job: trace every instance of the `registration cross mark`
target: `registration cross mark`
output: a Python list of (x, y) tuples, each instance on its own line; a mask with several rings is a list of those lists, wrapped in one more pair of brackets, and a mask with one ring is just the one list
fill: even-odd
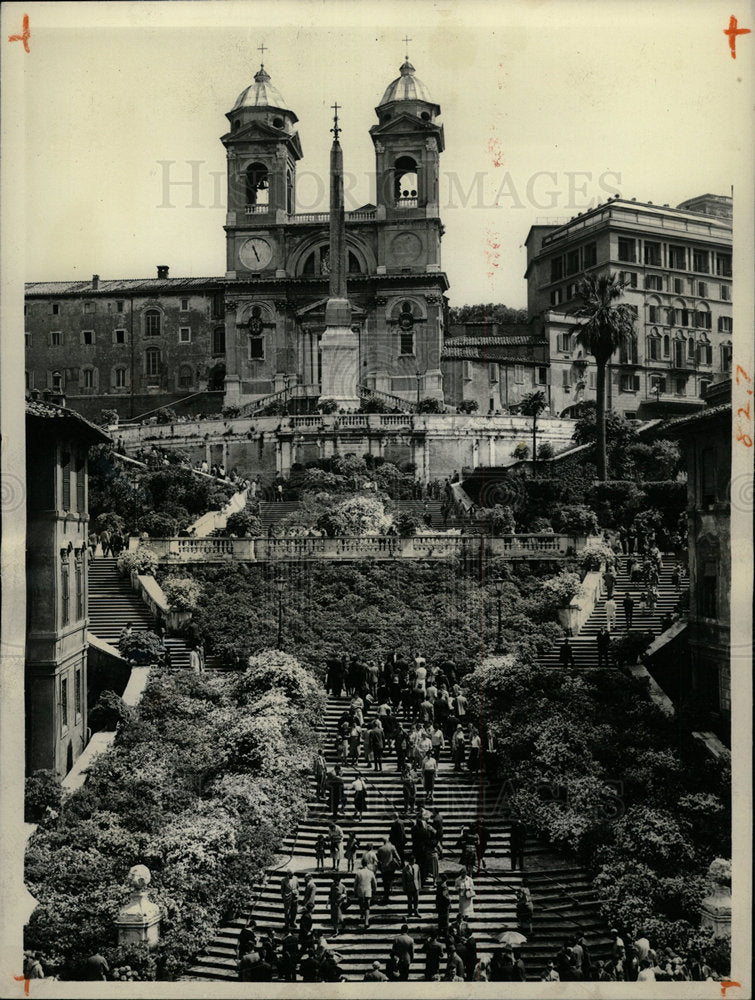
[(30, 35), (29, 22), (29, 18), (26, 14), (23, 16), (22, 27), (22, 32), (19, 34), (9, 36), (8, 40), (11, 42), (22, 41), (26, 53), (30, 53), (29, 42)]
[(729, 37), (729, 43), (731, 55), (732, 58), (736, 59), (736, 42), (737, 36), (749, 33), (751, 33), (751, 29), (741, 29), (737, 27), (738, 23), (737, 18), (733, 15), (731, 15), (728, 29), (724, 29), (723, 33)]

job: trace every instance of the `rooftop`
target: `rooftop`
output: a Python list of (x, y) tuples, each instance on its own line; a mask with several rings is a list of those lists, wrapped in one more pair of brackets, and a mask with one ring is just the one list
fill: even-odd
[(26, 399), (25, 403), (26, 417), (34, 419), (63, 421), (76, 424), (80, 431), (102, 443), (108, 442), (112, 439), (102, 428), (91, 422), (72, 409), (44, 400)]

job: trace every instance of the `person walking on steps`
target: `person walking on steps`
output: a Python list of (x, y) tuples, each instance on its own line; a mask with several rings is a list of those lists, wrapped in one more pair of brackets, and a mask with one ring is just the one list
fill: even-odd
[(609, 633), (615, 630), (616, 622), (617, 607), (615, 599), (613, 597), (605, 602), (606, 624)]
[(374, 872), (368, 865), (366, 858), (362, 858), (361, 866), (354, 876), (353, 890), (360, 907), (360, 915), (363, 922), (363, 930), (369, 929), (370, 907), (373, 898), (377, 893), (377, 883)]
[(631, 629), (633, 624), (633, 616), (635, 603), (631, 593), (627, 592), (622, 602), (626, 620), (626, 629), (627, 631)]
[(574, 668), (575, 664), (573, 652), (568, 636), (564, 638), (564, 639), (559, 652), (559, 659), (562, 667), (566, 669), (569, 668)]
[(602, 625), (597, 634), (596, 638), (598, 653), (598, 667), (603, 666), (609, 668), (609, 654), (611, 638), (607, 629)]
[(510, 832), (511, 866), (512, 872), (518, 866), (520, 870), (524, 871), (525, 866), (526, 826), (519, 818), (512, 822)]
[(409, 854), (403, 867), (402, 872), (402, 887), (407, 898), (407, 921), (413, 916), (419, 917), (419, 911), (418, 907), (421, 884), (421, 874), (420, 869), (414, 860), (414, 856)]

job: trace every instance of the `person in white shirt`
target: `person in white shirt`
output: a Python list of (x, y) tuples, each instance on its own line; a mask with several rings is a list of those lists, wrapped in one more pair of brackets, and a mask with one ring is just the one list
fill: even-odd
[(640, 970), (637, 979), (638, 982), (656, 982), (656, 976), (648, 958), (642, 960)]
[(616, 608), (617, 610), (616, 602), (613, 597), (605, 601), (605, 607), (607, 628), (609, 632), (615, 630), (616, 620)]

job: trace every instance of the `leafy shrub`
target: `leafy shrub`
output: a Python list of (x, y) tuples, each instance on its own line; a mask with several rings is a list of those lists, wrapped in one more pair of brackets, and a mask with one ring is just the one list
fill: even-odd
[(88, 714), (88, 720), (90, 727), (94, 732), (102, 730), (114, 731), (118, 725), (132, 721), (133, 717), (133, 710), (125, 703), (121, 697), (111, 690), (103, 690), (100, 695), (98, 700)]
[(584, 550), (580, 558), (580, 565), (583, 571), (588, 572), (600, 570), (603, 563), (607, 567), (615, 565), (616, 559), (616, 554), (607, 546), (603, 544), (599, 544)]
[(162, 407), (155, 414), (157, 424), (164, 424), (175, 423), (178, 418), (176, 411), (169, 407)]
[(402, 511), (399, 515), (395, 525), (400, 536), (406, 538), (415, 536), (418, 529), (422, 528), (422, 522), (420, 518), (412, 512)]
[(536, 517), (530, 522), (529, 529), (530, 533), (555, 533), (551, 522), (547, 517)]
[(524, 442), (521, 442), (516, 445), (512, 451), (512, 456), (517, 459), (523, 461), (529, 457), (530, 453), (530, 449), (528, 444)]
[(192, 577), (181, 577), (169, 576), (162, 581), (162, 588), (171, 607), (178, 611), (194, 611), (202, 595), (201, 586)]
[(274, 400), (262, 407), (263, 408), (259, 411), (259, 415), (266, 416), (286, 415), (287, 410), (286, 404), (281, 400)]
[(259, 537), (262, 533), (262, 524), (260, 518), (247, 507), (243, 510), (229, 515), (226, 522), (226, 526), (221, 533), (225, 535), (233, 534), (239, 537)]
[(569, 535), (586, 536), (598, 534), (599, 528), (597, 518), (594, 512), (585, 505), (555, 505), (551, 517), (554, 528), (557, 532)]
[(147, 630), (133, 632), (128, 636), (124, 636), (119, 642), (119, 651), (124, 658), (135, 664), (142, 665), (155, 664), (159, 662), (162, 652), (162, 643), (156, 634)]
[(329, 398), (320, 400), (318, 404), (318, 410), (323, 414), (333, 414), (339, 409), (336, 400)]
[(618, 666), (633, 665), (653, 641), (654, 637), (653, 632), (639, 631), (629, 631), (620, 637), (611, 640), (611, 650)]
[(150, 536), (158, 538), (166, 538), (175, 537), (178, 530), (178, 523), (176, 519), (164, 513), (156, 512), (153, 511), (146, 514), (139, 519), (137, 523), (137, 527), (140, 532), (147, 532)]
[(236, 405), (227, 405), (222, 408), (221, 414), (224, 418), (229, 419), (233, 419), (238, 417), (240, 413), (240, 406)]
[(538, 445), (537, 454), (538, 459), (542, 459), (545, 460), (553, 458), (554, 454), (554, 448), (552, 442), (546, 441)]
[(101, 532), (108, 529), (111, 532), (123, 533), (125, 529), (125, 523), (123, 518), (112, 510), (98, 515), (95, 522), (97, 531)]
[(103, 408), (100, 412), (99, 422), (102, 426), (117, 425), (119, 421), (119, 415), (116, 409)]
[(485, 518), (484, 523), (491, 530), (494, 535), (501, 535), (514, 533), (516, 529), (515, 519), (511, 507), (497, 504), (492, 509), (484, 511)]
[(607, 527), (618, 527), (622, 525), (628, 528), (635, 514), (641, 509), (645, 502), (645, 496), (643, 491), (636, 483), (629, 481), (608, 481), (595, 484), (589, 495), (589, 503), (595, 510), (601, 525)]
[(360, 412), (367, 413), (386, 413), (390, 412), (390, 407), (386, 401), (379, 397), (374, 395), (370, 395), (362, 399), (359, 408)]
[(417, 406), (417, 413), (424, 414), (441, 414), (445, 412), (445, 408), (439, 399), (432, 397), (426, 397), (421, 400)]
[(55, 771), (40, 769), (31, 773), (25, 780), (24, 819), (26, 823), (40, 823), (50, 818), (50, 814), (59, 812), (62, 799), (62, 789), (60, 777)]
[(478, 401), (473, 399), (464, 400), (458, 404), (458, 411), (462, 413), (469, 414), (478, 411), (479, 407)]
[(572, 599), (581, 591), (581, 579), (578, 573), (563, 571), (555, 577), (545, 580), (542, 584), (543, 591), (557, 602), (557, 607), (564, 608), (568, 606)]
[(153, 575), (159, 564), (158, 557), (154, 551), (143, 545), (139, 545), (135, 550), (122, 552), (117, 561), (117, 569), (121, 575), (127, 575), (134, 571), (140, 575)]

